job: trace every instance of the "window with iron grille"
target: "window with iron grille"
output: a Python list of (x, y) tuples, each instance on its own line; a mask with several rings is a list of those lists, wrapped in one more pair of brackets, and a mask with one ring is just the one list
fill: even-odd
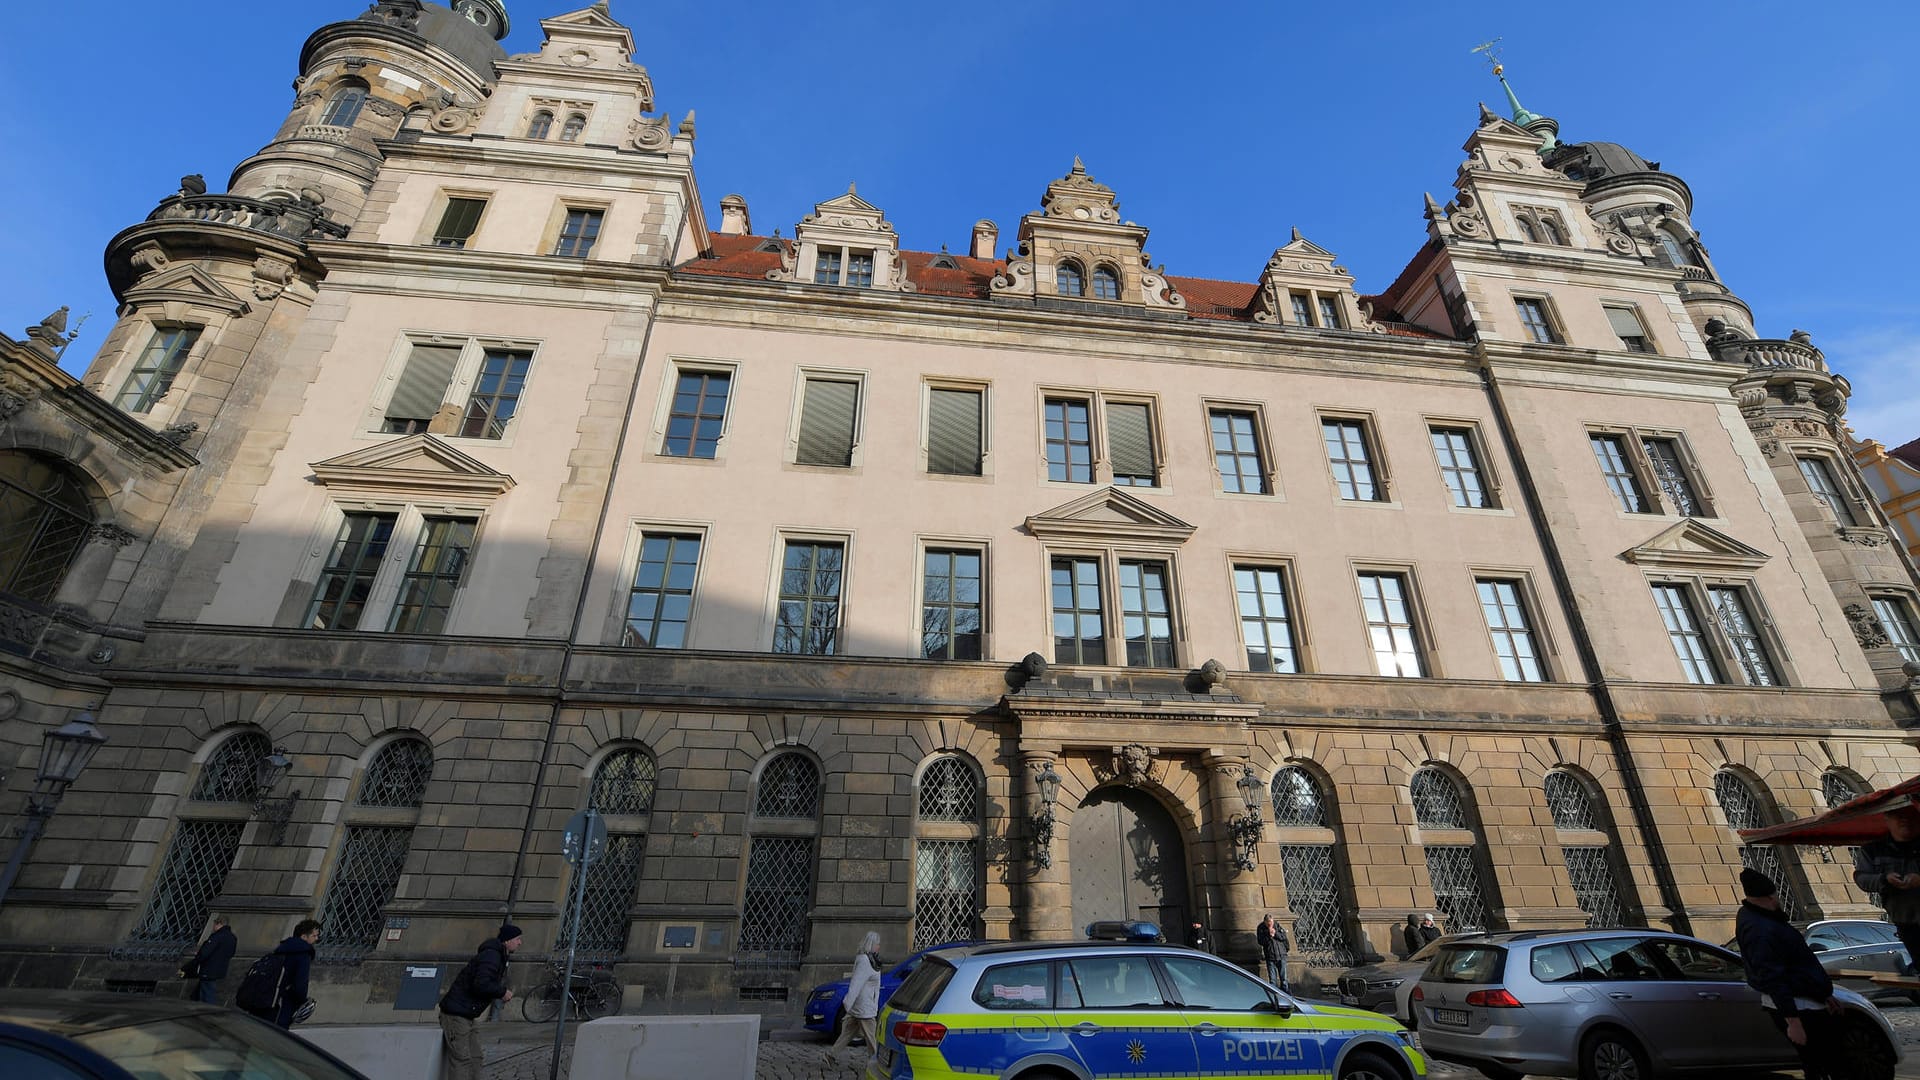
[(1415, 773), (1409, 786), (1418, 827), (1425, 829), (1471, 829), (1464, 799), (1457, 783), (1440, 769), (1426, 768)]
[(1157, 486), (1157, 469), (1150, 404), (1135, 402), (1110, 402), (1105, 403), (1106, 431), (1109, 463), (1115, 486)]
[(669, 414), (666, 435), (662, 450), (662, 455), (710, 459), (716, 457), (718, 442), (722, 436), (730, 387), (730, 374), (726, 372), (684, 370), (679, 372)]
[(1239, 618), (1250, 672), (1294, 673), (1298, 671), (1285, 568), (1280, 566), (1236, 565), (1233, 569)]
[(1058, 295), (1069, 297), (1084, 297), (1085, 289), (1084, 277), (1079, 265), (1070, 261), (1063, 261), (1056, 266), (1056, 287)]
[(932, 761), (921, 774), (919, 788), (919, 815), (921, 821), (976, 823), (979, 818), (981, 782), (979, 775), (964, 758), (956, 756), (943, 756)]
[(1137, 667), (1170, 667), (1174, 665), (1172, 620), (1170, 609), (1167, 564), (1160, 562), (1121, 560), (1118, 565), (1123, 630), (1127, 665)]
[(1556, 829), (1601, 831), (1602, 824), (1588, 789), (1578, 778), (1568, 772), (1557, 770), (1546, 774), (1544, 785), (1545, 795)]
[(1654, 597), (1670, 639), (1689, 682), (1699, 684), (1716, 684), (1720, 682), (1719, 671), (1712, 657), (1691, 601), (1683, 585), (1657, 583), (1652, 586)]
[(472, 550), (477, 523), (469, 518), (429, 517), (424, 520), (423, 529), (402, 582), (391, 620), (390, 631), (402, 633), (436, 634), (443, 632)]
[(1910, 613), (1910, 605), (1902, 598), (1890, 596), (1877, 596), (1872, 598), (1873, 609), (1880, 620), (1891, 645), (1906, 662), (1920, 662), (1920, 633), (1916, 633), (1915, 623)]
[[(614, 834), (608, 836), (602, 855), (587, 868), (581, 904), (577, 938), (579, 954), (584, 957), (603, 960), (617, 959), (625, 953), (631, 924), (630, 915), (643, 863), (645, 834)], [(575, 937), (571, 912), (563, 920), (556, 949), (564, 949)]]
[(1319, 784), (1308, 771), (1297, 766), (1290, 766), (1279, 771), (1271, 782), (1271, 800), (1275, 827), (1331, 827), (1323, 793)]
[(459, 433), (462, 437), (496, 439), (503, 438), (509, 423), (514, 417), (532, 362), (531, 353), (489, 348), (485, 352), (465, 412)]
[(393, 513), (355, 512), (346, 514), (316, 588), (306, 620), (309, 629), (352, 631), (357, 628), (371, 593), (373, 583), (390, 542), (397, 518)]
[(656, 765), (650, 754), (642, 748), (630, 747), (611, 752), (601, 763), (594, 774), (588, 805), (603, 815), (641, 815), (649, 813), (656, 790)]
[(1436, 906), (1444, 917), (1443, 930), (1449, 934), (1489, 929), (1489, 906), (1473, 847), (1461, 845), (1428, 845), (1424, 850)]
[(1426, 675), (1420, 641), (1415, 629), (1407, 596), (1407, 583), (1404, 575), (1392, 573), (1360, 573), (1357, 579), (1365, 617), (1378, 673), (1384, 676), (1419, 678)]
[(1331, 845), (1281, 844), (1280, 853), (1288, 905), (1294, 916), (1293, 954), (1315, 966), (1347, 966), (1357, 961), (1348, 930), (1336, 868), (1336, 853)]
[(0, 591), (33, 603), (50, 602), (57, 593), (72, 562), (86, 542), (94, 521), (90, 499), (73, 471), (53, 459), (16, 451), (0, 451)]
[(623, 645), (653, 648), (682, 648), (685, 644), (702, 542), (699, 535), (645, 533), (642, 541), (622, 639)]
[[(1867, 793), (1865, 786), (1838, 769), (1830, 769), (1822, 774), (1822, 791), (1825, 803), (1830, 810)], [(1875, 891), (1867, 894), (1871, 903), (1877, 906), (1882, 904), (1879, 892)], [(1859, 850), (1858, 846), (1849, 846), (1847, 860), (1850, 866)]]
[(983, 616), (982, 570), (983, 557), (981, 551), (962, 549), (928, 549), (923, 557), (922, 656), (931, 659), (979, 660), (982, 655)]
[(1752, 617), (1743, 588), (1731, 586), (1708, 587), (1707, 593), (1726, 646), (1732, 654), (1745, 682), (1754, 686), (1775, 686), (1781, 682)]
[(1103, 665), (1107, 663), (1102, 592), (1098, 559), (1083, 557), (1064, 558), (1056, 557), (1051, 562), (1051, 601), (1056, 663)]
[[(1716, 774), (1714, 784), (1716, 799), (1730, 827), (1736, 834), (1742, 830), (1757, 829), (1772, 824), (1760, 796), (1749, 782), (1731, 771), (1724, 770)], [(1767, 875), (1777, 886), (1781, 910), (1790, 920), (1795, 917), (1798, 907), (1797, 889), (1787, 875), (1784, 860), (1778, 848), (1772, 845), (1741, 844), (1742, 865)]]
[(840, 543), (788, 540), (785, 550), (773, 644), (773, 652), (809, 655), (832, 655), (836, 653), (844, 548)]
[(1859, 523), (1848, 501), (1844, 496), (1827, 461), (1817, 457), (1799, 457), (1797, 461), (1802, 476), (1814, 496), (1842, 526), (1854, 526)]
[(975, 917), (979, 902), (979, 880), (976, 863), (976, 842), (971, 840), (943, 840), (921, 839), (916, 842), (915, 867), (914, 947), (918, 949), (953, 941), (972, 939), (977, 936)]
[(795, 460), (797, 464), (839, 467), (850, 467), (856, 439), (860, 385), (858, 381), (820, 377), (807, 377), (803, 382), (800, 422)]
[(450, 197), (432, 237), (433, 245), (460, 249), (464, 249), (477, 228), (477, 224), (487, 203), (485, 199), (466, 197)]
[(1527, 609), (1518, 580), (1478, 579), (1475, 584), (1503, 677), (1508, 681), (1544, 681), (1545, 676)]
[(1684, 516), (1700, 516), (1704, 514), (1704, 507), (1689, 476), (1689, 467), (1683, 458), (1676, 439), (1664, 437), (1644, 437), (1642, 443), (1653, 475), (1674, 513)]
[(1250, 412), (1215, 409), (1208, 413), (1216, 466), (1224, 492), (1268, 494), (1265, 464), (1258, 437), (1256, 416)]
[(1608, 848), (1600, 846), (1565, 846), (1563, 850), (1564, 860), (1578, 905), (1587, 916), (1588, 927), (1616, 927), (1628, 924)]
[(1627, 513), (1647, 513), (1654, 512), (1628, 459), (1625, 441), (1622, 436), (1614, 434), (1592, 434), (1590, 444), (1609, 490), (1613, 493), (1620, 508)]
[(817, 818), (821, 789), (821, 778), (817, 767), (806, 755), (789, 751), (774, 757), (763, 770), (760, 776), (754, 809), (754, 814), (761, 817), (811, 820)]
[(122, 954), (175, 958), (194, 948), (205, 925), (211, 900), (218, 895), (238, 852), (244, 821), (180, 821), (151, 891), (151, 897)]
[(347, 828), (345, 841), (320, 916), (322, 930), (316, 949), (321, 960), (355, 960), (375, 950), (384, 926), (383, 908), (392, 901), (407, 858), (413, 827), (352, 825)]
[(1076, 483), (1093, 483), (1090, 405), (1085, 399), (1047, 399), (1044, 406), (1045, 445), (1049, 480)]
[(402, 738), (391, 742), (377, 753), (366, 768), (356, 805), (373, 807), (418, 808), (422, 805), (427, 784), (432, 777), (433, 757), (431, 746), (417, 738)]
[(1323, 436), (1336, 485), (1341, 499), (1348, 501), (1383, 501), (1386, 497), (1384, 485), (1376, 483), (1373, 451), (1363, 422), (1358, 420), (1323, 420)]
[(797, 968), (806, 948), (813, 883), (814, 845), (812, 838), (757, 836), (751, 839), (743, 900), (739, 947), (740, 958), (750, 964), (776, 968)]
[(1488, 508), (1492, 504), (1482, 480), (1481, 470), (1473, 444), (1473, 432), (1464, 428), (1436, 427), (1430, 429), (1431, 443), (1454, 506), (1466, 508)]
[(553, 254), (560, 257), (587, 258), (595, 245), (603, 222), (604, 211), (596, 209), (568, 208)]
[(195, 801), (235, 803), (253, 803), (258, 792), (257, 770), (260, 760), (273, 754), (273, 747), (265, 735), (255, 731), (242, 730), (228, 737), (207, 757), (190, 798)]
[(1103, 300), (1118, 300), (1120, 296), (1120, 285), (1118, 277), (1112, 269), (1104, 266), (1095, 267), (1092, 278), (1092, 298)]
[(123, 410), (135, 413), (149, 413), (155, 404), (165, 397), (200, 335), (200, 329), (185, 327), (164, 328), (156, 327), (152, 338), (137, 360), (114, 403)]

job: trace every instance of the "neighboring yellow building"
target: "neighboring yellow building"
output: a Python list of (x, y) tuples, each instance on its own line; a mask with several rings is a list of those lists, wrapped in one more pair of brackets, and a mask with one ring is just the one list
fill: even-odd
[[(1920, 770), (1906, 730), (1920, 715), (1893, 618), (1915, 618), (1917, 588), (1838, 426), (1850, 388), (1804, 336), (1766, 340), (1697, 241), (1686, 183), (1612, 142), (1558, 143), (1554, 120), (1481, 111), (1447, 200), (1431, 198), (1408, 265), (1380, 295), (1361, 296), (1332, 252), (1295, 233), (1239, 283), (1185, 277), (1157, 268), (1115, 194), (1075, 160), (1009, 233), (982, 220), (952, 255), (904, 238), (854, 190), (825, 199), (784, 237), (754, 231), (746, 198), (703, 201), (694, 177), (695, 122), (662, 114), (629, 32), (600, 5), (546, 19), (540, 53), (507, 58), (498, 0), (387, 0), (308, 39), (287, 124), (214, 195), (195, 177), (107, 247), (121, 317), (80, 380), (58, 371), (59, 318), (0, 345), (0, 722), (8, 811), (26, 798), (42, 734), (93, 701), (109, 742), (58, 808), (0, 908), (0, 979), (28, 985), (163, 984), (217, 909), (254, 949), (309, 915), (324, 921), (319, 996), (331, 1019), (390, 1013), (404, 966), (464, 953), (509, 913), (538, 957), (571, 935), (656, 1001), (794, 1003), (876, 928), (891, 954), (958, 937), (1069, 937), (1094, 917), (1202, 921), (1230, 955), (1251, 958), (1253, 925), (1276, 911), (1316, 978), (1394, 942), (1408, 911), (1439, 910), (1449, 928), (1648, 922), (1726, 938), (1743, 861), (1776, 873), (1801, 917), (1869, 911), (1842, 863), (1739, 845), (1733, 830), (1805, 814)], [(583, 807), (605, 813), (613, 836), (570, 932), (560, 830)]]

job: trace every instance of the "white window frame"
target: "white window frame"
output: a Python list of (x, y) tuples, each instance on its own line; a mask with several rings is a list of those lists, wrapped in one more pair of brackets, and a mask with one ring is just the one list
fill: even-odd
[[(726, 460), (741, 380), (741, 363), (730, 359), (683, 356), (672, 356), (664, 367), (646, 452), (648, 460), (670, 461), (696, 465), (718, 465)], [(721, 429), (712, 458), (665, 453), (665, 442), (678, 382), (683, 373), (700, 374), (725, 374), (728, 378), (727, 408), (721, 419)]]
[[(1353, 596), (1358, 614), (1363, 655), (1373, 660), (1365, 674), (1371, 677), (1399, 679), (1436, 679), (1442, 677), (1437, 652), (1437, 639), (1432, 628), (1423, 594), (1418, 582), (1414, 566), (1404, 563), (1353, 561), (1350, 565), (1350, 579), (1354, 586)], [(1415, 637), (1422, 670), (1418, 675), (1390, 675), (1380, 671), (1378, 657), (1372, 645), (1370, 628), (1359, 580), (1363, 576), (1399, 576), (1403, 589), (1402, 599), (1408, 609), (1409, 626)]]
[(508, 447), (513, 446), (528, 399), (544, 366), (541, 362), (542, 341), (494, 336), (466, 336), (405, 329), (399, 335), (378, 382), (368, 410), (366, 433), (384, 439), (407, 438), (405, 433), (383, 431), (387, 410), (415, 345), (459, 345), (462, 350), (442, 399), (442, 405), (459, 404), (462, 423), (487, 351), (493, 349), (530, 353), (531, 359), (514, 415), (507, 423), (499, 440), (451, 433), (432, 433), (435, 437), (458, 443)]
[[(1487, 629), (1490, 653), (1494, 661), (1496, 676), (1503, 681), (1552, 683), (1558, 680), (1556, 673), (1560, 667), (1558, 654), (1531, 571), (1516, 567), (1478, 565), (1468, 568), (1468, 581), (1473, 586), (1475, 607), (1480, 610), (1482, 625)], [(1500, 669), (1498, 649), (1493, 646), (1493, 628), (1486, 623), (1484, 607), (1478, 594), (1478, 586), (1484, 580), (1507, 582), (1514, 584), (1518, 599), (1529, 622), (1527, 627), (1535, 647), (1535, 659), (1541, 673), (1540, 680), (1508, 680)]]
[[(1816, 460), (1825, 467), (1827, 477), (1833, 481), (1836, 496), (1844, 502), (1853, 520), (1851, 523), (1839, 520), (1821, 499), (1813, 494), (1808, 484), (1809, 496), (1822, 507), (1822, 513), (1840, 530), (1877, 530), (1877, 522), (1869, 507), (1875, 500), (1865, 499), (1852, 481), (1852, 470), (1845, 468), (1831, 451), (1817, 443), (1788, 443), (1784, 448), (1794, 458), (1796, 473), (1800, 473), (1800, 461), (1804, 459)], [(1801, 474), (1803, 485), (1806, 478)]]
[(1278, 569), (1282, 575), (1282, 583), (1288, 604), (1288, 625), (1293, 641), (1295, 671), (1291, 673), (1273, 672), (1252, 672), (1250, 666), (1236, 666), (1253, 674), (1282, 675), (1310, 674), (1317, 671), (1310, 647), (1307, 610), (1302, 598), (1302, 588), (1297, 557), (1293, 555), (1237, 549), (1225, 553), (1225, 569), (1227, 590), (1233, 606), (1233, 618), (1240, 647), (1240, 657), (1244, 665), (1247, 649), (1244, 631), (1244, 621), (1238, 607), (1237, 570), (1242, 566)]
[(1609, 331), (1619, 338), (1618, 332), (1613, 328), (1611, 315), (1607, 314), (1611, 310), (1625, 311), (1630, 314), (1641, 330), (1640, 336), (1645, 344), (1645, 351), (1636, 351), (1627, 346), (1624, 340), (1619, 340), (1620, 351), (1641, 355), (1656, 356), (1660, 354), (1657, 344), (1639, 304), (1628, 300), (1604, 299), (1600, 303), (1604, 317), (1608, 322)]
[[(1875, 617), (1880, 619), (1883, 629), (1890, 642), (1885, 648), (1896, 650), (1904, 662), (1920, 663), (1920, 604), (1914, 593), (1902, 590), (1879, 588), (1866, 591), (1870, 607)], [(1891, 604), (1896, 612), (1904, 617), (1905, 627), (1889, 627), (1877, 607), (1882, 601)], [(1904, 646), (1896, 635), (1895, 630), (1911, 631), (1913, 636)]]
[[(1584, 429), (1588, 440), (1588, 456), (1593, 462), (1595, 475), (1618, 516), (1640, 518), (1658, 516), (1681, 517), (1666, 489), (1660, 484), (1644, 442), (1649, 439), (1671, 441), (1695, 498), (1700, 505), (1696, 518), (1714, 520), (1719, 518), (1717, 501), (1684, 432), (1677, 429), (1627, 426), (1611, 424), (1587, 424)], [(1635, 513), (1621, 508), (1618, 499), (1607, 485), (1605, 474), (1592, 450), (1591, 441), (1594, 436), (1613, 436), (1621, 439), (1626, 461), (1649, 507), (1644, 513)]]
[[(1316, 428), (1315, 435), (1322, 451), (1333, 503), (1339, 506), (1365, 506), (1399, 508), (1398, 490), (1393, 479), (1382, 437), (1382, 428), (1376, 415), (1370, 411), (1323, 407), (1315, 410)], [(1343, 496), (1326, 443), (1324, 428), (1328, 422), (1360, 424), (1363, 445), (1368, 455), (1368, 464), (1378, 496), (1373, 499), (1348, 499)]]
[[(864, 421), (868, 406), (868, 373), (864, 370), (805, 366), (796, 368), (791, 396), (790, 416), (783, 462), (787, 466), (808, 470), (823, 470), (839, 473), (860, 472), (864, 461)], [(848, 465), (844, 466), (814, 463), (802, 463), (797, 460), (804, 410), (806, 387), (809, 380), (856, 383), (856, 397)], [(732, 411), (732, 395), (730, 387), (728, 412)], [(723, 419), (723, 437), (727, 425)]]
[[(819, 243), (812, 246), (814, 265), (806, 269), (806, 283), (824, 286), (856, 288), (875, 288), (879, 282), (882, 272), (882, 262), (879, 258), (880, 249), (872, 246), (859, 246), (844, 244)], [(872, 273), (874, 280), (866, 285), (849, 284), (847, 279), (850, 272), (851, 258), (857, 254), (864, 254), (872, 260)], [(835, 273), (836, 281), (818, 281), (820, 255), (838, 252), (839, 260)]]
[[(1496, 466), (1480, 421), (1476, 419), (1455, 416), (1425, 415), (1423, 419), (1428, 438), (1428, 446), (1447, 509), (1452, 512), (1471, 514), (1494, 514), (1512, 517), (1513, 509), (1507, 505), (1502, 476)], [(1455, 502), (1436, 450), (1432, 447), (1432, 436), (1436, 429), (1465, 432), (1469, 450), (1476, 465), (1481, 487), (1488, 504), (1482, 507), (1460, 506)]]
[[(1542, 292), (1515, 292), (1510, 294), (1513, 301), (1514, 316), (1521, 331), (1520, 343), (1531, 346), (1545, 345), (1552, 346), (1563, 346), (1569, 343), (1564, 323), (1559, 316), (1551, 296)], [(1539, 341), (1533, 334), (1528, 324), (1520, 312), (1520, 303), (1524, 302), (1535, 302), (1540, 305), (1551, 340)]]

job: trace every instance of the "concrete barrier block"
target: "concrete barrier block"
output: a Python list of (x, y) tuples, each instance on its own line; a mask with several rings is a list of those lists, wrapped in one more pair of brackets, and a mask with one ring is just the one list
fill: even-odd
[(581, 1025), (573, 1052), (570, 1075), (605, 1080), (685, 1080), (688, 1076), (707, 1080), (751, 1080), (755, 1075), (761, 1018), (757, 1015), (715, 1015), (709, 1016), (614, 1016)]
[(372, 1080), (437, 1080), (441, 1076), (444, 1048), (438, 1023), (431, 1025), (412, 1024), (407, 1025), (327, 1026), (295, 1029), (300, 1037), (340, 1059)]

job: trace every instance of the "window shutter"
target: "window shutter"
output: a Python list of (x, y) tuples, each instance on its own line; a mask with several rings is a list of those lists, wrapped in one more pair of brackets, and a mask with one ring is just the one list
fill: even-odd
[(1623, 339), (1645, 337), (1647, 333), (1632, 309), (1606, 306), (1605, 311), (1611, 327), (1615, 334)]
[(461, 351), (461, 346), (415, 344), (386, 409), (386, 417), (396, 419), (430, 419), (436, 414), (445, 400)]
[(980, 475), (982, 470), (981, 407), (982, 396), (980, 391), (937, 388), (931, 391), (929, 406), (928, 467), (930, 473), (954, 475)]
[(464, 240), (470, 237), (476, 229), (478, 220), (486, 204), (485, 199), (451, 198), (437, 233), (437, 238)]
[(1155, 478), (1155, 472), (1148, 405), (1135, 403), (1111, 403), (1106, 408), (1108, 450), (1111, 469), (1115, 476)]
[(797, 459), (800, 464), (848, 466), (851, 462), (858, 384), (854, 382), (808, 379), (805, 384)]

